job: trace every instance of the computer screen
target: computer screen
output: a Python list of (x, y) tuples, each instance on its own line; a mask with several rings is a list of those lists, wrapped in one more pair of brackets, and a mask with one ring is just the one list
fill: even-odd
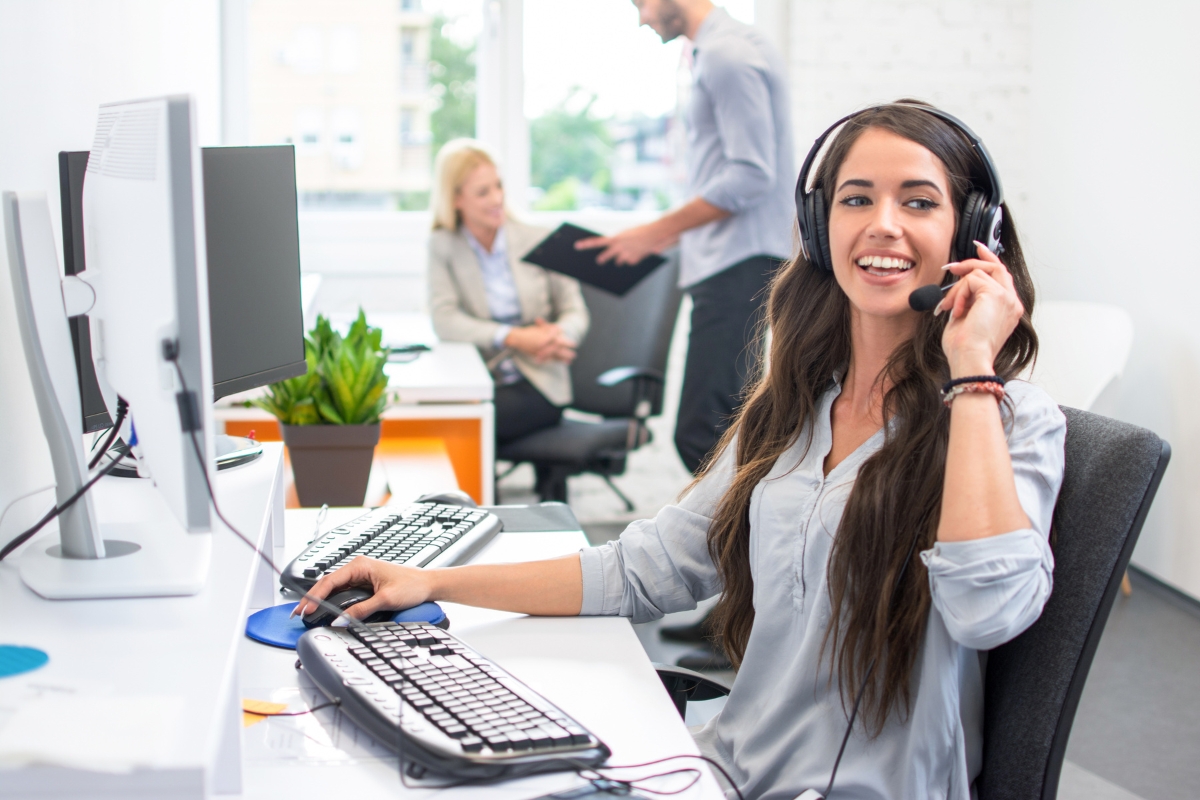
[[(285, 146), (202, 148), (214, 399), (305, 373), (294, 148)], [(84, 270), (82, 194), (88, 151), (60, 152), (64, 259), (68, 275)], [(85, 431), (101, 430), (112, 423), (95, 377), (87, 318), (71, 319), (82, 398)]]
[(213, 369), (214, 399), (305, 373), (294, 146), (284, 146), (214, 147), (202, 149), (205, 201)]

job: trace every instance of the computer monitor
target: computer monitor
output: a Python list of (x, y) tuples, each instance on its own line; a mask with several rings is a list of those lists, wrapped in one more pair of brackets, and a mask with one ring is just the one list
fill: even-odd
[(242, 147), (211, 147), (202, 149), (212, 349), (214, 399), (306, 373), (297, 209), (295, 154), (293, 145)]
[[(294, 146), (202, 147), (213, 385), (213, 400), (305, 373)], [(59, 153), (64, 261), (68, 275), (85, 269), (82, 200), (88, 150)], [(82, 396), (85, 433), (111, 426), (110, 410), (97, 381), (92, 361), (88, 318), (80, 316), (70, 321)]]
[[(212, 460), (211, 369), (202, 173), (191, 97), (175, 96), (101, 106), (83, 190), (86, 272), (63, 278), (59, 272), (46, 200), (41, 194), (4, 192), (3, 207), (18, 323), (43, 430), (50, 448), (60, 504), (84, 485), (88, 474), (82, 439), (82, 411), (67, 318), (84, 312), (91, 316), (93, 355), (100, 383), (128, 401), (138, 463), (154, 478), (125, 493), (127, 503), (143, 503), (144, 509), (121, 509), (122, 522), (99, 521), (88, 493), (59, 517), (60, 545), (51, 548), (34, 541), (21, 558), (21, 578), (37, 593), (54, 598), (190, 594), (200, 590), (207, 574), (210, 537), (179, 536), (175, 533), (210, 531), (212, 522), (209, 485)], [(31, 420), (0, 420), (0, 425), (31, 424)]]

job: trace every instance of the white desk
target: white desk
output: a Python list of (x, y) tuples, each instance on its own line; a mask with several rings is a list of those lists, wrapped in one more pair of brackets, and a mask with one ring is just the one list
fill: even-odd
[[(695, 745), (659, 681), (628, 621), (622, 618), (536, 618), (445, 603), (452, 632), (570, 713), (610, 745), (613, 764), (639, 763), (677, 754), (697, 754)], [(245, 798), (316, 797), (391, 798), (402, 792), (396, 759), (339, 718), (334, 708), (311, 715), (268, 718), (243, 730)], [(244, 640), (240, 650), (242, 696), (284, 703), (297, 710), (322, 701), (311, 684), (294, 669), (295, 653)], [(568, 554), (588, 545), (581, 532), (553, 533), (504, 533), (476, 556), (472, 563), (512, 562)], [(443, 793), (450, 797), (529, 798), (580, 783), (573, 774), (553, 774), (487, 787), (469, 787)], [(300, 550), (311, 535), (315, 510), (287, 511), (287, 547), (277, 553), (280, 564)], [(680, 796), (681, 800), (723, 797), (713, 776), (703, 767), (701, 782)], [(701, 765), (696, 759), (680, 760), (641, 773)], [(345, 520), (331, 512), (323, 527), (324, 531)], [(413, 791), (414, 797), (433, 793)]]
[[(211, 566), (206, 587), (194, 597), (67, 601), (45, 601), (24, 586), (16, 570), (17, 552), (0, 564), (0, 642), (39, 647), (51, 655), (48, 665), (25, 675), (0, 680), (0, 713), (0, 725), (27, 697), (63, 696), (79, 698), (82, 709), (91, 698), (166, 698), (158, 702), (179, 708), (173, 724), (166, 729), (168, 742), (153, 769), (141, 769), (125, 774), (107, 774), (55, 766), (36, 766), (0, 771), (0, 797), (75, 798), (202, 798), (214, 792), (238, 792), (241, 786), (240, 713), (236, 661), (244, 630), (246, 608), (258, 590), (257, 604), (270, 602), (272, 586), (267, 583), (256, 584), (258, 560), (252, 551), (219, 523), (213, 533)], [(214, 489), (223, 512), (242, 532), (263, 547), (282, 539), (283, 495), (282, 445), (266, 444), (261, 459), (214, 475)], [(148, 489), (147, 482), (106, 477), (92, 489), (100, 519), (115, 517), (123, 499)], [(64, 725), (86, 725), (103, 731), (106, 720), (76, 718)], [(46, 546), (56, 530), (38, 536), (24, 547)]]

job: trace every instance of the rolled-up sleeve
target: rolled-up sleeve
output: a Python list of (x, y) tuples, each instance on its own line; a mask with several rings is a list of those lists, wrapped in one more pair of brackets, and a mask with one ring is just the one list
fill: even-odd
[(753, 208), (768, 197), (777, 179), (777, 127), (774, 122), (772, 101), (764, 66), (751, 57), (733, 58), (721, 53), (706, 54), (704, 81), (706, 91), (711, 92), (716, 123), (721, 139), (724, 165), (698, 188), (698, 195), (712, 205), (734, 214)]
[(698, 602), (720, 592), (719, 576), (707, 548), (707, 533), (720, 498), (729, 484), (733, 462), (731, 446), (721, 457), (705, 477), (676, 505), (665, 506), (654, 519), (636, 521), (625, 530), (617, 541), (581, 551), (583, 591), (582, 615), (616, 615), (630, 617), (636, 623), (660, 618), (666, 613), (693, 609)]
[(986, 538), (966, 541), (940, 542), (920, 555), (928, 569), (933, 604), (954, 640), (966, 647), (983, 650), (995, 648), (1025, 631), (1040, 615), (1053, 587), (1054, 557), (1048, 542), (1052, 516), (1063, 476), (1066, 423), (1062, 413), (1045, 392), (1025, 383), (1012, 383), (1009, 392), (1013, 407), (1008, 436), (1017, 494), (1032, 527)]

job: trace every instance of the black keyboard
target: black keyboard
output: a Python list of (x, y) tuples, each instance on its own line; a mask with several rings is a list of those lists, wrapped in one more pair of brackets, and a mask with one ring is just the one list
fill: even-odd
[(297, 650), (303, 668), (323, 694), (340, 703), (340, 710), (382, 744), (401, 754), (415, 777), (426, 771), (459, 778), (500, 778), (598, 765), (610, 756), (610, 751), (597, 737), (544, 698), (445, 631), (430, 624), (385, 622), (366, 626), (366, 630), (327, 627), (310, 630), (300, 638)]
[(323, 576), (346, 564), (358, 555), (416, 567), (432, 567), (451, 566), (463, 563), (493, 538), (503, 527), (498, 517), (482, 509), (448, 505), (419, 503), (406, 506), (386, 506), (375, 509), (330, 531), (315, 541), (285, 568), (281, 583), (286, 589), (298, 584), (303, 588), (311, 587)]

